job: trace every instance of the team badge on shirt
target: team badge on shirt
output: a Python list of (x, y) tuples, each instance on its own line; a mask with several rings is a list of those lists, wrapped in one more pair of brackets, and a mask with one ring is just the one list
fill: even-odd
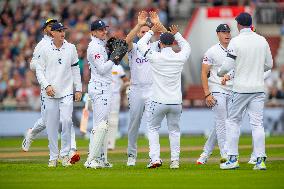
[(101, 57), (101, 55), (99, 54), (95, 54), (94, 58), (96, 59), (100, 59)]

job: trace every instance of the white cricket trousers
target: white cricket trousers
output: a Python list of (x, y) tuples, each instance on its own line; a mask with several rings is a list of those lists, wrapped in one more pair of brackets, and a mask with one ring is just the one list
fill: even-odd
[(68, 155), (71, 147), (71, 131), (72, 123), (73, 101), (73, 95), (68, 95), (68, 96), (60, 98), (45, 98), (45, 104), (44, 121), (46, 124), (47, 131), (49, 143), (50, 155), (50, 160), (55, 160), (57, 159), (59, 154), (58, 149), (58, 131), (60, 123), (60, 121), (62, 125), (61, 140), (61, 145), (60, 156), (62, 157)]
[(216, 103), (214, 107), (212, 109), (214, 116), (214, 127), (209, 136), (206, 142), (203, 151), (208, 155), (212, 154), (216, 141), (218, 142), (219, 150), (220, 148), (220, 153), (221, 157), (226, 158), (227, 156), (225, 145), (226, 135), (225, 122), (227, 118), (227, 108), (230, 97), (230, 94), (218, 93), (213, 92), (212, 94), (217, 102)]
[[(46, 97), (41, 96), (41, 115), (42, 117), (38, 119), (35, 123), (31, 131), (31, 139), (35, 139), (37, 135), (45, 129), (46, 129), (46, 125), (44, 123), (43, 119), (45, 108), (45, 101)], [(75, 150), (77, 149), (76, 144), (76, 139), (74, 127), (73, 123), (72, 121), (71, 134), (71, 149)]]
[[(88, 92), (90, 96), (92, 102), (93, 114), (93, 129), (90, 138), (89, 152), (93, 150), (94, 146), (92, 143), (94, 134), (96, 132), (96, 128), (99, 124), (100, 122), (105, 121), (107, 122), (109, 117), (111, 102), (112, 89), (110, 84), (96, 81), (93, 81), (89, 83), (88, 88)], [(105, 156), (103, 157), (107, 162), (107, 137), (106, 137), (102, 140), (104, 140), (103, 145), (100, 147), (102, 151), (101, 156)], [(98, 158), (100, 157), (89, 157), (89, 159)]]
[(118, 130), (119, 119), (120, 101), (121, 99), (120, 92), (117, 92), (112, 94), (111, 104), (110, 113), (108, 121), (109, 125), (109, 129), (107, 137), (108, 137), (108, 148), (110, 149), (114, 149), (115, 147), (116, 138)]
[(182, 110), (182, 105), (180, 104), (175, 104), (171, 105), (163, 104), (152, 101), (150, 107), (150, 113), (148, 119), (148, 134), (149, 144), (150, 150), (149, 155), (151, 162), (154, 162), (160, 160), (160, 153), (159, 134), (159, 130), (161, 126), (162, 121), (166, 116), (169, 135), (171, 154), (171, 161), (178, 160), (179, 162), (180, 148), (180, 132), (179, 123)]
[(254, 153), (256, 157), (266, 157), (265, 150), (265, 134), (263, 124), (263, 114), (264, 108), (265, 94), (261, 92), (259, 93), (238, 93), (234, 92), (230, 101), (228, 105), (228, 118), (226, 121), (226, 137), (227, 155), (239, 155), (238, 148), (239, 139), (240, 133), (240, 125), (242, 118), (243, 113), (245, 110), (248, 112), (249, 120), (252, 130), (252, 134), (254, 149)]
[(140, 126), (142, 117), (144, 111), (147, 121), (148, 111), (148, 106), (149, 108), (151, 102), (149, 98), (150, 98), (151, 92), (151, 84), (147, 84), (147, 85), (143, 84), (139, 84), (135, 85), (133, 83), (130, 87), (130, 92), (128, 93), (129, 109), (129, 114), (130, 118), (128, 130), (128, 147), (127, 151), (128, 155), (132, 154), (135, 157), (137, 157), (137, 143), (138, 133)]

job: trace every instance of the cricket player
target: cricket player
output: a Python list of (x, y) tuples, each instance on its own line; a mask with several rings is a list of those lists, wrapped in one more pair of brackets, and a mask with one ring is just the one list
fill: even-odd
[[(41, 41), (37, 44), (34, 50), (32, 59), (30, 65), (30, 69), (34, 71), (36, 70), (36, 65), (39, 58), (39, 54), (42, 48), (44, 48), (52, 42), (51, 27), (52, 24), (57, 22), (57, 20), (55, 19), (47, 19), (44, 24), (42, 28), (44, 35), (44, 36)], [(44, 123), (42, 118), (39, 118), (36, 122), (33, 127), (28, 130), (24, 139), (22, 143), (22, 150), (26, 152), (29, 151), (31, 144), (38, 134), (46, 128), (46, 126)], [(72, 125), (71, 132), (71, 149), (69, 153), (71, 159), (70, 163), (71, 162), (72, 164), (80, 160), (80, 156), (77, 152), (74, 127)], [(44, 103), (44, 99), (41, 95), (41, 105), (42, 107)], [(45, 108), (41, 107), (41, 111), (45, 110), (43, 109)], [(43, 115), (43, 111), (41, 114)]]
[(252, 24), (252, 19), (250, 14), (243, 12), (236, 17), (237, 25), (240, 34), (231, 40), (228, 47), (228, 53), (224, 63), (218, 72), (218, 76), (222, 77), (231, 69), (235, 70), (233, 85), (232, 89), (233, 93), (228, 105), (228, 118), (226, 121), (226, 142), (225, 146), (227, 147), (228, 161), (219, 165), (221, 169), (234, 169), (239, 167), (238, 158), (239, 153), (238, 150), (238, 146), (240, 131), (240, 123), (245, 109), (248, 113), (252, 130), (253, 143), (254, 147), (254, 153), (258, 159), (253, 169), (256, 170), (265, 170), (266, 168), (265, 162), (266, 158), (265, 147), (265, 136), (263, 124), (263, 113), (265, 96), (264, 91), (264, 72), (269, 70), (273, 67), (273, 62), (269, 45), (263, 36), (261, 36), (252, 31), (250, 27)]
[(112, 68), (114, 64), (114, 61), (109, 59), (105, 45), (107, 45), (105, 41), (107, 37), (107, 25), (101, 20), (95, 20), (91, 25), (91, 41), (89, 44), (87, 51), (87, 57), (91, 71), (91, 78), (89, 82), (88, 88), (88, 92), (90, 96), (92, 102), (93, 114), (93, 128), (91, 132), (90, 137), (89, 152), (87, 160), (84, 165), (87, 168), (109, 168), (113, 165), (109, 163), (107, 159), (107, 136), (108, 126), (107, 122), (109, 118), (110, 108), (111, 104), (112, 86), (111, 87), (112, 79)]
[(110, 150), (114, 150), (115, 148), (115, 143), (117, 135), (118, 130), (119, 116), (120, 105), (121, 97), (121, 88), (123, 84), (124, 83), (128, 82), (128, 80), (124, 71), (123, 67), (120, 65), (113, 65), (112, 70), (112, 93), (111, 106), (109, 118), (108, 122), (109, 122), (108, 140), (108, 149)]
[(81, 101), (82, 92), (81, 94), (82, 88), (80, 72), (78, 64), (78, 54), (75, 45), (72, 44), (65, 41), (65, 28), (62, 23), (55, 22), (51, 27), (51, 33), (53, 37), (52, 41), (42, 49), (39, 55), (39, 59), (36, 65), (36, 72), (37, 78), (44, 92), (42, 92), (42, 98), (44, 98), (44, 113), (43, 117), (47, 130), (49, 143), (50, 157), (48, 167), (56, 167), (59, 156), (58, 147), (58, 132), (60, 121), (62, 125), (60, 158), (61, 157), (63, 166), (71, 166), (69, 155), (68, 155), (71, 148), (71, 131), (72, 123), (73, 101), (73, 92), (75, 86), (75, 101)]
[[(225, 129), (225, 121), (227, 117), (227, 104), (228, 104), (232, 86), (232, 80), (228, 80), (224, 86), (222, 83), (223, 78), (217, 76), (217, 71), (222, 65), (227, 55), (227, 47), (231, 39), (230, 28), (227, 24), (220, 24), (216, 29), (217, 34), (219, 42), (207, 50), (204, 56), (202, 64), (201, 79), (205, 97), (205, 100), (208, 107), (212, 108), (213, 114), (214, 112), (215, 125), (206, 142), (202, 153), (197, 161), (197, 164), (204, 164), (206, 163), (214, 148), (217, 139), (221, 157), (221, 162), (225, 162), (227, 159), (227, 155), (225, 147), (225, 138), (226, 134)], [(226, 75), (223, 77), (230, 77), (230, 75)]]
[[(131, 76), (130, 81), (130, 90), (128, 94), (129, 105), (129, 109), (130, 121), (128, 129), (128, 147), (127, 151), (128, 157), (127, 166), (135, 166), (136, 162), (137, 154), (137, 143), (138, 133), (142, 117), (144, 112), (147, 118), (148, 111), (147, 109), (150, 105), (150, 100), (149, 98), (151, 94), (152, 76), (150, 64), (149, 60), (143, 56), (143, 53), (139, 52), (138, 49), (137, 43), (132, 42), (136, 36), (140, 39), (151, 29), (146, 23), (148, 15), (146, 12), (142, 11), (143, 12), (139, 12), (137, 25), (132, 29), (125, 39), (128, 44), (128, 56)], [(150, 12), (150, 19), (153, 24), (160, 23), (158, 16), (156, 12)], [(147, 45), (152, 49), (158, 52), (158, 42), (149, 43)], [(163, 31), (167, 30), (163, 27)]]
[[(161, 24), (155, 24), (137, 43), (139, 51), (149, 60), (151, 64), (153, 81), (152, 89), (153, 93), (150, 97), (151, 103), (149, 110), (150, 112), (147, 122), (148, 122), (148, 135), (150, 150), (149, 154), (150, 158), (150, 162), (147, 167), (150, 168), (155, 168), (162, 165), (162, 161), (160, 157), (159, 130), (162, 121), (166, 116), (169, 134), (171, 153), (171, 161), (170, 168), (175, 169), (179, 168), (180, 142), (180, 134), (179, 123), (182, 110), (181, 76), (183, 66), (189, 57), (191, 50), (189, 43), (185, 40), (179, 32), (177, 26), (170, 27), (171, 32), (165, 32), (160, 35), (160, 43), (161, 51), (159, 52), (151, 50), (147, 44), (155, 32), (161, 31)], [(181, 50), (177, 53), (173, 51), (172, 47), (174, 40), (176, 40)]]

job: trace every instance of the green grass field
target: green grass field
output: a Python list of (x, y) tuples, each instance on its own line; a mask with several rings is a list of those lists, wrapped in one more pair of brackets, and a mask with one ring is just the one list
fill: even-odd
[(77, 139), (78, 150), (82, 154), (81, 161), (72, 167), (64, 168), (60, 166), (56, 168), (47, 168), (48, 156), (47, 139), (41, 139), (35, 140), (30, 151), (31, 152), (22, 152), (20, 147), (22, 138), (0, 138), (0, 189), (17, 188), (17, 189), (32, 188), (65, 188), (69, 189), (82, 188), (156, 188), (231, 188), (267, 188), (271, 189), (280, 188), (284, 189), (284, 136), (270, 137), (266, 139), (268, 160), (267, 165), (268, 170), (264, 171), (254, 171), (252, 165), (247, 164), (251, 151), (251, 137), (246, 136), (242, 136), (240, 142), (240, 168), (236, 170), (220, 170), (218, 162), (219, 156), (219, 152), (216, 148), (207, 165), (196, 165), (195, 162), (202, 150), (202, 146), (205, 142), (205, 138), (196, 136), (183, 136), (181, 142), (182, 146), (181, 153), (181, 164), (180, 169), (176, 170), (169, 169), (169, 145), (168, 138), (162, 136), (161, 141), (162, 152), (161, 156), (164, 162), (163, 166), (157, 169), (147, 169), (146, 166), (148, 162), (148, 141), (142, 137), (139, 139), (138, 143), (140, 151), (138, 155), (139, 160), (136, 167), (126, 167), (126, 146), (127, 142), (126, 137), (117, 141), (117, 149), (109, 153), (109, 161), (114, 164), (114, 168), (97, 170), (91, 169), (86, 169), (83, 165), (86, 159), (88, 141), (83, 139)]

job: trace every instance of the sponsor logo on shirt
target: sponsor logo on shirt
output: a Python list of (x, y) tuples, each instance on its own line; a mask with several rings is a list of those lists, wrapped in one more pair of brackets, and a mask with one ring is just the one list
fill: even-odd
[(136, 58), (136, 63), (141, 64), (149, 62), (148, 61), (148, 59), (144, 58)]

